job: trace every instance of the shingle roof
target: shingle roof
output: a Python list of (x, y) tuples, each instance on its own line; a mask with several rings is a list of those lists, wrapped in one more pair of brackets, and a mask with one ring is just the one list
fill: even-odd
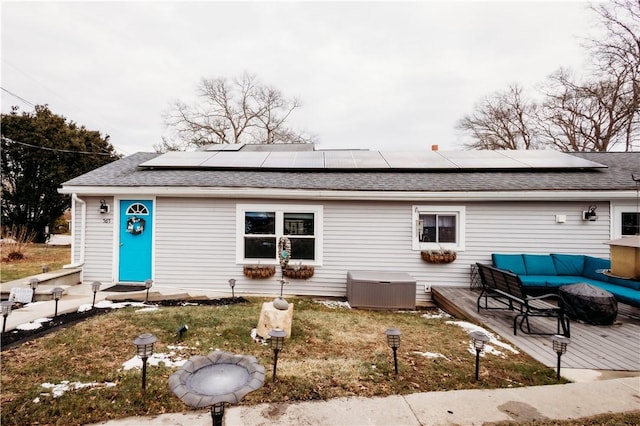
[(640, 152), (625, 153), (619, 152), (602, 153), (573, 153), (572, 155), (609, 166), (601, 169), (583, 169), (549, 170), (543, 169), (502, 171), (454, 170), (441, 171), (429, 170), (424, 172), (391, 170), (387, 171), (306, 171), (217, 170), (199, 169), (144, 169), (137, 166), (160, 155), (155, 153), (137, 153), (67, 181), (62, 186), (159, 187), (261, 188), (290, 189), (370, 191), (421, 191), (432, 192), (455, 191), (578, 191), (635, 190), (636, 186), (630, 174), (640, 175)]

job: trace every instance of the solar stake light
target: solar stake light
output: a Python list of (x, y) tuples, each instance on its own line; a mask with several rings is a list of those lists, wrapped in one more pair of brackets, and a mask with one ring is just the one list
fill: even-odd
[(1, 304), (1, 310), (3, 318), (3, 324), (2, 333), (5, 333), (6, 325), (6, 321), (8, 316), (11, 312), (13, 304), (13, 302), (6, 300), (8, 301), (2, 301)]
[(551, 339), (554, 352), (556, 352), (557, 356), (557, 380), (560, 380), (561, 356), (567, 351), (567, 347), (570, 343), (570, 338), (560, 335), (554, 335)]
[(213, 426), (222, 426), (223, 424), (224, 408), (224, 402), (220, 402), (211, 406), (211, 412), (212, 422)]
[(177, 330), (178, 337), (178, 341), (182, 341), (183, 337), (183, 336), (189, 328), (187, 324), (182, 324)]
[(30, 288), (35, 292), (39, 284), (39, 279), (37, 278), (31, 278), (29, 281)]
[(154, 343), (158, 340), (153, 334), (149, 333), (144, 333), (137, 337), (133, 342), (136, 346), (137, 350), (137, 355), (141, 358), (143, 363), (142, 372), (142, 387), (143, 393), (146, 389), (146, 380), (147, 360), (153, 353)]
[(95, 305), (96, 296), (97, 290), (98, 292), (101, 286), (101, 282), (99, 281), (95, 281), (91, 283), (91, 288), (93, 292), (92, 310), (93, 309)]
[(51, 290), (51, 292), (52, 296), (55, 301), (55, 310), (54, 317), (57, 317), (58, 309), (58, 304), (59, 300), (61, 297), (64, 290), (64, 289), (60, 287), (56, 287)]
[(483, 350), (486, 344), (490, 341), (490, 337), (482, 331), (476, 330), (470, 333), (472, 340), (473, 345), (476, 352), (475, 365), (475, 377), (476, 381), (479, 380), (479, 359), (481, 351)]
[(276, 374), (278, 358), (279, 351), (284, 347), (286, 333), (283, 329), (277, 328), (269, 331), (268, 334), (270, 338), (270, 345), (273, 350), (274, 354), (274, 362), (273, 371), (272, 382), (276, 382)]
[(36, 299), (35, 295), (37, 287), (38, 287), (39, 283), (39, 279), (34, 277), (30, 279), (28, 284), (32, 290), (31, 302), (32, 301), (33, 303)]
[(145, 303), (149, 302), (148, 301), (149, 291), (153, 284), (153, 280), (152, 279), (148, 279), (143, 283), (145, 284), (146, 292)]
[(400, 345), (400, 339), (401, 333), (398, 329), (394, 328), (390, 328), (384, 331), (387, 339), (387, 343), (389, 347), (393, 349), (394, 363), (395, 375), (399, 374), (398, 373), (397, 350)]
[(228, 280), (230, 286), (232, 291), (232, 299), (235, 299), (234, 288), (237, 280), (232, 278)]

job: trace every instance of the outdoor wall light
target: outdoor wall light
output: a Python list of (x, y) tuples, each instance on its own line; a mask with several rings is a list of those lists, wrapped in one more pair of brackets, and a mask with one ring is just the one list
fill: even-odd
[(286, 335), (285, 330), (277, 328), (269, 331), (268, 334), (270, 338), (270, 345), (273, 350), (274, 354), (274, 358), (273, 373), (272, 382), (276, 382), (276, 374), (278, 358), (278, 353), (283, 349)]
[(479, 380), (479, 359), (481, 351), (483, 350), (486, 344), (490, 341), (490, 337), (485, 333), (478, 330), (476, 330), (469, 333), (472, 339), (473, 346), (476, 352), (475, 365), (475, 377), (476, 381)]
[(178, 337), (178, 341), (182, 341), (183, 337), (183, 335), (187, 332), (189, 328), (187, 324), (182, 324), (177, 330)]
[(237, 280), (232, 278), (228, 280), (230, 286), (232, 291), (232, 299), (235, 299), (234, 290), (235, 285)]
[(560, 335), (554, 335), (551, 339), (554, 352), (556, 352), (557, 356), (557, 380), (560, 380), (561, 356), (567, 351), (567, 347), (570, 343), (570, 338)]
[(100, 201), (99, 212), (100, 214), (104, 214), (109, 213), (110, 209), (110, 206), (106, 203), (104, 199), (101, 199)]
[(582, 212), (583, 216), (582, 217), (583, 221), (596, 221), (598, 218), (596, 211), (597, 207), (596, 205), (590, 205), (587, 210)]
[(3, 324), (2, 333), (5, 333), (6, 325), (6, 321), (8, 316), (11, 312), (13, 304), (13, 302), (6, 300), (8, 301), (2, 301), (1, 304), (1, 310), (3, 318)]
[(94, 281), (93, 283), (92, 281), (91, 287), (93, 294), (92, 309), (93, 309), (95, 305), (96, 296), (97, 290), (98, 292), (101, 286), (101, 282), (99, 281)]
[(142, 387), (143, 393), (146, 389), (146, 382), (147, 360), (153, 353), (154, 343), (158, 340), (155, 336), (150, 333), (144, 333), (137, 337), (133, 342), (137, 348), (137, 355), (141, 358), (143, 363), (142, 372)]
[(58, 309), (58, 304), (59, 300), (61, 297), (64, 290), (64, 289), (60, 287), (56, 287), (51, 290), (51, 292), (52, 296), (55, 301), (55, 310), (54, 317), (57, 317)]
[(153, 280), (152, 279), (148, 279), (143, 283), (145, 284), (146, 292), (145, 303), (149, 302), (148, 301), (149, 291), (153, 284)]
[(387, 339), (387, 343), (389, 347), (393, 349), (394, 363), (395, 375), (399, 374), (398, 373), (397, 350), (400, 345), (400, 339), (401, 333), (398, 329), (394, 328), (390, 328), (384, 331)]

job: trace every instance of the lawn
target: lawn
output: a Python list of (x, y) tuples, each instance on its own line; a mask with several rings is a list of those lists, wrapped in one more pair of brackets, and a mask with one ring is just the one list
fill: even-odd
[(47, 265), (50, 271), (61, 269), (64, 264), (70, 263), (70, 246), (55, 246), (44, 244), (38, 244), (30, 243), (25, 245), (22, 251), (24, 255), (24, 259), (20, 260), (8, 260), (9, 252), (13, 250), (15, 246), (11, 244), (4, 244), (0, 245), (0, 257), (2, 261), (0, 272), (0, 282), (6, 282), (37, 274), (42, 272), (42, 266)]
[[(327, 306), (310, 299), (292, 299), (295, 306), (292, 333), (279, 357), (277, 382), (271, 383), (272, 350), (252, 338), (251, 331), (257, 324), (263, 299), (250, 299), (248, 303), (222, 306), (197, 306), (161, 307), (156, 310), (125, 308), (92, 318), (4, 352), (2, 370), (2, 424), (81, 424), (129, 416), (179, 412), (189, 409), (168, 389), (168, 378), (177, 368), (172, 362), (217, 349), (256, 356), (267, 371), (267, 379), (263, 388), (248, 395), (243, 403), (250, 404), (265, 402), (318, 400), (350, 395), (377, 396), (441, 390), (555, 384), (555, 371), (541, 365), (523, 353), (518, 353), (496, 346), (501, 354), (488, 354), (482, 358), (479, 381), (474, 380), (475, 355), (470, 349), (469, 335), (459, 324), (450, 324), (450, 318), (424, 316), (424, 311), (408, 313), (366, 311)], [(125, 369), (124, 365), (135, 357), (134, 337), (149, 331), (159, 338), (154, 351), (171, 357), (169, 362), (149, 367), (146, 395), (141, 391), (141, 373), (139, 369)], [(392, 353), (385, 341), (384, 329), (397, 326), (402, 332), (401, 346), (398, 352), (399, 374), (394, 376)], [(69, 391), (56, 398), (47, 386), (65, 382), (98, 383), (96, 387)], [(182, 342), (176, 345), (177, 329), (185, 323), (190, 326)]]

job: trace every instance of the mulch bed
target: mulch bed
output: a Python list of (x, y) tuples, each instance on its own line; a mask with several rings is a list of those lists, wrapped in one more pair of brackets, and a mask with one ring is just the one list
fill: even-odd
[[(40, 328), (32, 330), (11, 330), (2, 334), (0, 351), (3, 351), (20, 345), (26, 342), (43, 336), (51, 332), (63, 327), (72, 325), (89, 318), (111, 312), (113, 308), (95, 308), (90, 310), (82, 312), (73, 312), (59, 315), (47, 322), (42, 323)], [(250, 303), (245, 299), (240, 297), (230, 298), (187, 300), (161, 300), (150, 303), (149, 306), (155, 305), (160, 306), (175, 307), (179, 306), (192, 305), (219, 306), (243, 303)], [(116, 302), (139, 302), (139, 300), (119, 300)]]

